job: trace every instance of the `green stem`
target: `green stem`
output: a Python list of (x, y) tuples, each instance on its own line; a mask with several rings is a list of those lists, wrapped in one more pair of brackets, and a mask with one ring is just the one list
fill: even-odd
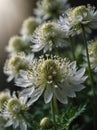
[(92, 75), (90, 62), (89, 57), (88, 49), (87, 40), (86, 39), (84, 26), (82, 24), (82, 30), (83, 38), (85, 46), (87, 58), (88, 66), (88, 70), (90, 78), (91, 84), (92, 89), (94, 97), (96, 98), (95, 88), (93, 82), (93, 76)]
[(55, 116), (54, 103), (54, 98), (53, 96), (51, 103), (51, 109), (53, 121), (54, 125), (53, 130), (57, 130), (56, 127), (56, 121)]
[(70, 35), (69, 40), (70, 44), (72, 53), (73, 59), (73, 60), (77, 60), (76, 59), (74, 51), (74, 44), (73, 39)]
[(54, 105), (55, 113), (57, 116), (59, 112), (58, 108), (58, 105), (56, 97), (54, 95), (53, 99), (54, 97), (53, 101), (54, 99)]
[(85, 33), (85, 29), (83, 25), (81, 25), (82, 29), (82, 33), (85, 47), (86, 51), (87, 60), (88, 64), (88, 71), (91, 83), (91, 89), (93, 93), (94, 99), (94, 105), (93, 109), (94, 115), (94, 130), (96, 130), (96, 115), (95, 117), (96, 113), (96, 107), (97, 109), (96, 102), (96, 96), (95, 89), (93, 81), (93, 75), (92, 74), (90, 62), (89, 55), (87, 42)]

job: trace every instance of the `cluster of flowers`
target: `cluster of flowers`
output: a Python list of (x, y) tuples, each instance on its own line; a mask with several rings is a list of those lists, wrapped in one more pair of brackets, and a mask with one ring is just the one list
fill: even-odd
[[(17, 86), (24, 88), (17, 98), (15, 94), (11, 97), (9, 93), (3, 92), (5, 93), (0, 94), (0, 109), (1, 113), (0, 116), (7, 121), (6, 127), (12, 125), (13, 125), (13, 128), (17, 128), (18, 126), (23, 130), (27, 130), (27, 124), (25, 118), (24, 118), (28, 108), (43, 95), (45, 103), (50, 103), (54, 95), (58, 101), (64, 104), (68, 103), (67, 97), (76, 97), (76, 92), (81, 90), (86, 87), (83, 84), (87, 77), (85, 74), (85, 67), (78, 69), (75, 60), (71, 62), (68, 58), (64, 57), (60, 57), (60, 54), (58, 54), (58, 48), (66, 48), (69, 44), (69, 40), (76, 35), (81, 34), (83, 29), (87, 33), (91, 33), (91, 29), (97, 29), (97, 12), (94, 7), (89, 6), (91, 5), (84, 6), (84, 5), (69, 9), (68, 10), (69, 4), (67, 4), (67, 0), (44, 0), (37, 3), (37, 7), (34, 11), (36, 17), (31, 17), (24, 21), (21, 31), (21, 36), (14, 36), (9, 40), (9, 44), (6, 48), (9, 54), (9, 58), (6, 61), (4, 68), (4, 73), (8, 75), (8, 81), (14, 80)], [(91, 68), (97, 73), (97, 44), (96, 39), (88, 46)]]

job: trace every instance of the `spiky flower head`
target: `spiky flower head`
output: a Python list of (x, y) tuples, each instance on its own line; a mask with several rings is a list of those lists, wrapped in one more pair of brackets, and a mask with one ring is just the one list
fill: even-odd
[(89, 5), (87, 5), (87, 7), (83, 5), (73, 8), (69, 9), (65, 12), (66, 16), (67, 17), (64, 17), (65, 20), (64, 21), (66, 20), (65, 24), (67, 22), (71, 26), (72, 32), (73, 33), (75, 32), (79, 34), (79, 32), (80, 34), (82, 30), (81, 28), (83, 24), (84, 27), (86, 32), (90, 33), (91, 31), (91, 29), (96, 29), (97, 27), (97, 11), (95, 11), (95, 7), (93, 7)]
[(6, 49), (6, 50), (12, 54), (12, 55), (15, 54), (22, 52), (28, 53), (30, 50), (29, 43), (28, 43), (21, 38), (23, 37), (18, 36), (14, 36), (10, 38), (9, 43)]
[(6, 61), (4, 67), (4, 73), (8, 75), (9, 76), (8, 81), (10, 81), (14, 78), (17, 78), (19, 74), (19, 71), (22, 70), (27, 70), (28, 68), (28, 61), (30, 60), (28, 59), (33, 60), (30, 58), (33, 58), (33, 54), (32, 57), (31, 56), (27, 56), (27, 58), (23, 53), (19, 53), (21, 54), (15, 55), (7, 60)]
[(22, 32), (21, 30), (22, 35), (32, 35), (34, 31), (36, 28), (36, 26), (37, 28), (39, 24), (38, 20), (33, 17), (30, 17), (24, 21), (22, 27)]
[(97, 41), (95, 41), (97, 40), (93, 41), (89, 44), (88, 49), (89, 49), (89, 53), (90, 61), (91, 65), (95, 72), (97, 72)]
[(65, 34), (64, 35), (63, 31), (61, 31), (57, 24), (58, 23), (52, 22), (49, 22), (45, 23), (38, 28), (36, 30), (32, 37), (32, 42), (36, 44), (34, 45), (32, 45), (32, 51), (36, 52), (42, 50), (43, 48), (44, 53), (48, 51), (48, 50), (50, 51), (54, 48), (58, 47), (62, 47), (67, 45)]
[[(26, 86), (27, 87), (34, 88), (33, 93), (31, 94), (28, 93), (27, 95), (30, 95), (31, 99), (29, 100), (28, 104), (31, 104), (37, 100), (38, 100), (41, 95), (44, 94), (44, 99), (45, 103), (49, 103), (51, 100), (53, 96), (57, 96), (56, 97), (61, 103), (66, 104), (67, 102), (67, 97), (74, 97), (76, 96), (75, 91), (79, 91), (85, 87), (81, 84), (85, 81), (86, 77), (85, 75), (84, 77), (85, 70), (84, 68), (77, 70), (76, 66), (76, 62), (71, 62), (69, 61), (65, 58), (61, 58), (57, 56), (50, 56), (52, 57), (47, 56), (44, 58), (45, 57), (40, 57), (40, 59), (34, 59), (31, 66), (30, 67), (28, 71), (24, 72), (21, 73), (21, 78), (18, 78), (16, 82), (17, 85), (23, 87), (23, 81), (25, 81), (25, 83), (31, 83), (30, 85)], [(24, 75), (25, 73), (25, 77)], [(25, 84), (24, 85), (25, 88)]]
[(37, 9), (35, 9), (35, 14), (38, 16), (42, 17), (44, 20), (49, 18), (52, 19), (56, 19), (56, 18), (60, 16), (58, 15), (61, 15), (64, 11), (65, 10), (69, 7), (69, 4), (67, 4), (67, 0), (41, 0), (43, 1), (39, 1), (37, 4)]
[(48, 117), (44, 117), (40, 122), (40, 127), (43, 129), (51, 129), (53, 127), (53, 123)]

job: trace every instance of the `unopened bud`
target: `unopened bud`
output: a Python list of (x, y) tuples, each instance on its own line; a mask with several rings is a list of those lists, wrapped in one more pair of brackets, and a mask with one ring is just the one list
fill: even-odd
[(53, 123), (52, 122), (48, 117), (44, 117), (40, 122), (40, 127), (43, 129), (49, 129), (53, 127)]

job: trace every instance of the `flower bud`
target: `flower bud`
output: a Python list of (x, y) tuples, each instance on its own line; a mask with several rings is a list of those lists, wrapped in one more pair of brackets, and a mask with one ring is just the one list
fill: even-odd
[(53, 123), (52, 122), (48, 117), (44, 117), (40, 122), (40, 127), (43, 129), (49, 129), (53, 127)]

